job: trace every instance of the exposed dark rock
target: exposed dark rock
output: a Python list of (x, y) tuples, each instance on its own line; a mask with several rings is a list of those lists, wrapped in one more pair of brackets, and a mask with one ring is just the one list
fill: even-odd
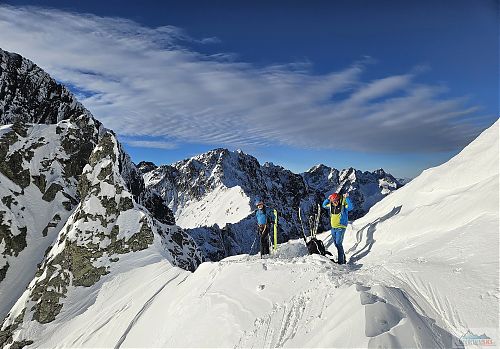
[(137, 168), (141, 174), (149, 172), (157, 168), (157, 166), (152, 162), (142, 161), (137, 164)]
[(28, 123), (37, 123), (54, 124), (62, 120), (78, 116), (86, 112), (85, 108), (81, 105), (67, 89), (50, 77), (41, 69), (30, 61), (17, 54), (0, 50), (0, 124), (11, 124), (17, 121)]

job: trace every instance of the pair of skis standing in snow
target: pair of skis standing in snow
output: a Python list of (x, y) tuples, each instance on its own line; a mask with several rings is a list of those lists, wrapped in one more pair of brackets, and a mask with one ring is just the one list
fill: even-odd
[[(332, 239), (337, 249), (338, 255), (338, 264), (346, 264), (346, 259), (342, 243), (348, 222), (348, 212), (352, 210), (353, 206), (348, 193), (341, 195), (337, 193), (333, 193), (323, 202), (322, 207), (330, 210), (330, 218)], [(269, 236), (270, 226), (273, 225), (274, 229), (274, 250), (276, 250), (277, 242), (277, 211), (269, 208), (265, 206), (263, 200), (257, 199), (256, 204), (257, 208), (256, 215), (258, 226), (258, 232), (260, 236), (261, 250), (261, 256), (269, 254), (270, 250), (269, 245)], [(318, 229), (320, 218), (320, 205), (318, 205), (318, 211), (316, 215), (309, 217), (309, 224), (310, 238), (307, 242), (300, 206), (298, 214), (302, 229), (304, 240), (310, 254), (332, 255), (326, 249), (322, 241), (316, 238), (316, 234)]]

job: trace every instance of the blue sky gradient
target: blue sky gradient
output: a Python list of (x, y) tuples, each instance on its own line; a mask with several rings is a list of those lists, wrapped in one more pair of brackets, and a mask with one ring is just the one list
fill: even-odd
[[(459, 151), (482, 130), (498, 119), (499, 38), (497, 1), (286, 1), (143, 1), (139, 3), (123, 1), (21, 1), (6, 1), (5, 16), (0, 18), (13, 39), (0, 36), (0, 48), (25, 55), (75, 91), (95, 116), (117, 132), (134, 161), (147, 160), (158, 164), (174, 162), (217, 147), (238, 148), (257, 157), (261, 162), (270, 161), (301, 173), (319, 162), (338, 168), (354, 167), (364, 170), (373, 170), (381, 167), (399, 177), (414, 177), (424, 169), (443, 163)], [(68, 70), (41, 47), (20, 45), (13, 37), (23, 38), (23, 23), (14, 23), (13, 14), (39, 16), (37, 8), (56, 12), (62, 23), (66, 17), (92, 15), (85, 23), (98, 23), (97, 27), (88, 29), (104, 33), (111, 28), (110, 18), (128, 20), (133, 23), (121, 23), (119, 37), (123, 39), (128, 35), (148, 49), (167, 36), (161, 48), (154, 47), (148, 57), (188, 52), (174, 72), (166, 74), (164, 80), (175, 75), (170, 86), (176, 87), (176, 80), (187, 84), (199, 75), (222, 71), (223, 75), (214, 75), (212, 86), (193, 94), (193, 106), (188, 106), (190, 99), (183, 96), (164, 104), (162, 95), (145, 106), (160, 104), (145, 113), (155, 117), (146, 122), (151, 128), (138, 133), (141, 123), (134, 124), (133, 118), (144, 118), (138, 110), (120, 120), (98, 100), (113, 95), (110, 76), (101, 75), (99, 84), (90, 81), (93, 75), (110, 68), (91, 63), (84, 77), (81, 65)], [(291, 101), (300, 100), (301, 87), (304, 83), (305, 107), (286, 123), (287, 116), (301, 106), (297, 103), (288, 110), (284, 104), (289, 93)], [(249, 101), (224, 110), (226, 92), (234, 90)], [(421, 106), (428, 112), (400, 119), (401, 125), (392, 125), (389, 111), (395, 109), (406, 116)], [(60, 49), (70, 58), (82, 32), (76, 27), (73, 42)], [(179, 120), (192, 113), (198, 115), (174, 132), (175, 124), (172, 118), (178, 113)], [(120, 104), (120, 97), (114, 96), (109, 106), (119, 105), (122, 114), (131, 109), (130, 105)], [(214, 96), (214, 111), (206, 94), (220, 87), (224, 94)], [(186, 62), (201, 65), (191, 74), (182, 75)], [(279, 81), (267, 87), (265, 81), (274, 73)], [(159, 82), (140, 91), (157, 90), (164, 85)], [(249, 124), (233, 135), (229, 132), (248, 120)], [(364, 123), (363, 117), (381, 119), (379, 128), (374, 121)], [(122, 79), (115, 95), (120, 94), (127, 79)], [(268, 89), (261, 96), (256, 91), (259, 84)], [(378, 106), (387, 109), (385, 114), (375, 116)], [(300, 137), (300, 127), (309, 127), (308, 133)], [(408, 98), (408, 109), (403, 109), (401, 98)], [(153, 125), (162, 124), (165, 117), (165, 128), (157, 131)], [(54, 36), (54, 42), (65, 42), (54, 33), (47, 33)], [(242, 113), (236, 121), (232, 124), (231, 115)], [(220, 123), (221, 128), (209, 129), (213, 123)], [(82, 41), (82, 45), (93, 45), (94, 41)], [(227, 81), (234, 81), (234, 85), (221, 86)], [(410, 132), (415, 122), (415, 133)], [(393, 116), (396, 123), (399, 114)]]

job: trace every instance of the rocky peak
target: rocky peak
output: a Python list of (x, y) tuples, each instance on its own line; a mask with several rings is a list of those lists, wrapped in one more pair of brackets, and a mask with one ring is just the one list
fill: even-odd
[(378, 177), (382, 178), (387, 175), (387, 174), (384, 169), (380, 168), (381, 169), (377, 169), (372, 172), (373, 174), (378, 176)]
[(153, 162), (143, 161), (136, 165), (137, 168), (141, 173), (142, 174), (153, 171), (154, 169), (159, 168)]
[(47, 124), (55, 124), (62, 120), (73, 118), (77, 118), (83, 114), (91, 115), (63, 85), (59, 84), (40, 68), (32, 62), (17, 54), (8, 52), (0, 49), (0, 124), (11, 124), (17, 121), (28, 123)]
[(329, 167), (323, 164), (319, 164), (314, 166), (306, 172), (301, 174), (309, 188), (321, 191), (328, 187), (329, 188), (335, 186), (339, 184), (339, 172), (337, 169)]

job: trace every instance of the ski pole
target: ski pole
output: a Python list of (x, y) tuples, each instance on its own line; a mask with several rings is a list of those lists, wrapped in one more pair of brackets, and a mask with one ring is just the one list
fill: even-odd
[(274, 250), (272, 248), (272, 241), (270, 231), (268, 233), (268, 241), (269, 249), (269, 253), (271, 256), (274, 252)]
[(256, 235), (250, 249), (249, 254), (250, 255), (253, 249), (253, 247), (257, 239), (257, 235)]

